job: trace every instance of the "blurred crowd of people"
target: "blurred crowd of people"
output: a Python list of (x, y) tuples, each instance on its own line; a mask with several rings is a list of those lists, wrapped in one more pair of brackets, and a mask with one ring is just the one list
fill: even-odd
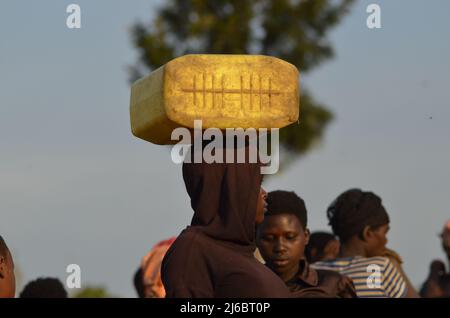
[[(245, 298), (272, 297), (327, 298), (380, 297), (384, 298), (419, 297), (450, 297), (450, 221), (446, 223), (441, 233), (442, 245), (449, 265), (438, 259), (431, 263), (429, 275), (417, 292), (402, 268), (402, 258), (394, 251), (387, 247), (390, 219), (380, 197), (372, 192), (359, 189), (350, 189), (339, 195), (329, 206), (326, 213), (332, 232), (310, 232), (308, 225), (308, 214), (304, 200), (293, 191), (278, 190), (267, 193), (262, 187), (263, 176), (260, 172), (261, 163), (183, 163), (183, 178), (194, 214), (190, 225), (177, 236), (158, 242), (142, 259), (140, 265), (134, 275), (134, 285), (139, 298), (185, 298), (224, 297)], [(20, 294), (20, 298), (64, 298), (68, 296), (63, 284), (55, 278), (40, 278), (27, 284)], [(13, 257), (4, 240), (0, 236), (0, 298), (16, 297)]]
[[(381, 204), (381, 199), (373, 193), (352, 188), (340, 195), (329, 209), (327, 213), (342, 213), (351, 219), (334, 220), (342, 224), (350, 236), (336, 234), (336, 227), (332, 227), (335, 232), (310, 232), (307, 226), (307, 213), (305, 203), (294, 191), (274, 191), (267, 194), (267, 209), (263, 222), (257, 226), (255, 241), (257, 247), (253, 255), (256, 260), (270, 269), (285, 283), (290, 292), (289, 297), (338, 298), (366, 297), (413, 298), (423, 297), (432, 298), (450, 297), (450, 275), (443, 260), (435, 260), (431, 263), (429, 275), (418, 292), (402, 269), (403, 259), (394, 251), (386, 247), (389, 220), (387, 213), (378, 223), (373, 215), (375, 212), (366, 210), (367, 215), (356, 221), (361, 223), (360, 227), (350, 223), (355, 219), (349, 213), (364, 213), (359, 209), (368, 209), (369, 201), (374, 201), (374, 208), (384, 209)], [(137, 294), (142, 298), (165, 298), (166, 293), (161, 277), (161, 265), (165, 254), (175, 240), (175, 236), (156, 244), (144, 258), (134, 277), (134, 283)], [(450, 221), (447, 221), (441, 233), (442, 246), (450, 266)], [(329, 212), (340, 204), (345, 204), (346, 212)], [(175, 295), (175, 297), (195, 297), (195, 295)], [(269, 297), (275, 297), (269, 291)]]

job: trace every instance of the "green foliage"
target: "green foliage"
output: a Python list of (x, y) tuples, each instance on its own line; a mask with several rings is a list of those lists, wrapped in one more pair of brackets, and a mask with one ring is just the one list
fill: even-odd
[[(194, 53), (227, 54), (261, 54), (279, 57), (297, 66), (303, 74), (333, 56), (333, 49), (327, 38), (328, 31), (338, 24), (353, 4), (354, 0), (256, 0), (252, 1), (242, 0), (172, 0), (166, 2), (157, 12), (156, 17), (148, 27), (138, 22), (133, 29), (133, 41), (140, 54), (140, 60), (135, 66), (130, 68), (131, 79), (135, 80), (150, 70), (154, 70), (177, 56)], [(306, 91), (302, 90), (301, 101), (300, 124), (293, 124), (280, 131), (281, 142), (284, 149), (294, 156), (306, 153), (322, 136), (325, 129), (333, 117), (332, 113), (314, 101)]]
[[(289, 151), (293, 152), (304, 153), (313, 146), (321, 139), (322, 133), (328, 123), (333, 117), (333, 115), (321, 105), (315, 102), (309, 94), (306, 92), (301, 95), (301, 115), (298, 123), (295, 123), (287, 127), (280, 130), (280, 143)], [(302, 136), (310, 136), (307, 138), (299, 138), (300, 134)]]
[(90, 286), (92, 287), (86, 287), (79, 291), (75, 293), (72, 297), (75, 298), (115, 298), (115, 296), (113, 296), (105, 289), (107, 288), (100, 287), (96, 287)]

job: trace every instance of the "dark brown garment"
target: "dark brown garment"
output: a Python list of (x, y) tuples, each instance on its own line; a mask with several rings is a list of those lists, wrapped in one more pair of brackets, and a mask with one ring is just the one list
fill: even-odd
[(351, 279), (334, 271), (322, 270), (316, 270), (310, 267), (308, 263), (304, 260), (300, 262), (300, 266), (298, 274), (292, 279), (286, 283), (294, 297), (305, 298), (355, 298), (357, 297), (355, 288)]
[(450, 273), (446, 273), (446, 268), (444, 262), (438, 260), (434, 260), (431, 264), (430, 269), (430, 273), (427, 279), (422, 286), (420, 292), (420, 296), (426, 298), (450, 298)]
[(255, 230), (256, 207), (261, 185), (260, 164), (238, 163), (211, 164), (199, 163), (183, 163), (183, 176), (187, 191), (191, 199), (191, 204), (194, 214), (191, 225), (181, 233), (166, 254), (162, 266), (162, 278), (168, 297), (184, 298), (205, 297), (290, 297), (290, 293), (281, 279), (253, 257)]

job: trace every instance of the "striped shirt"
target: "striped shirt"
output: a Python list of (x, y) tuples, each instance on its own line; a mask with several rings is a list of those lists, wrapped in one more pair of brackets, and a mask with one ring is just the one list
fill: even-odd
[(324, 270), (333, 270), (352, 279), (356, 289), (357, 296), (365, 298), (396, 298), (405, 297), (407, 291), (407, 287), (401, 274), (395, 265), (387, 257), (372, 257), (368, 258), (357, 256), (356, 257), (342, 258), (329, 261), (322, 261), (310, 265), (314, 268)]

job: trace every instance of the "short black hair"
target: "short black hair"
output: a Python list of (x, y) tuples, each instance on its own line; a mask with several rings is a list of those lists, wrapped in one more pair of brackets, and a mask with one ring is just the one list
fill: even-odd
[(305, 230), (307, 226), (307, 212), (305, 204), (303, 199), (298, 196), (295, 192), (276, 190), (268, 193), (267, 200), (268, 205), (267, 212), (264, 216), (270, 216), (284, 214), (290, 214), (296, 216), (300, 222), (301, 225)]
[(6, 244), (6, 243), (2, 237), (1, 235), (0, 238), (0, 255), (4, 256), (5, 258), (7, 254), (7, 253), (9, 250)]
[(313, 232), (310, 236), (309, 243), (306, 245), (305, 250), (305, 256), (308, 261), (312, 263), (314, 261), (312, 258), (311, 252), (314, 248), (317, 252), (316, 258), (322, 258), (324, 254), (324, 250), (327, 245), (330, 241), (338, 239), (336, 237), (336, 236), (330, 233), (326, 232)]
[(62, 284), (58, 279), (54, 278), (39, 278), (35, 280), (28, 283), (24, 288), (20, 294), (19, 298), (66, 298), (68, 297), (67, 293)]
[(364, 191), (355, 188), (346, 191), (339, 195), (327, 209), (327, 215), (329, 222), (334, 234), (338, 236), (341, 242), (345, 242), (357, 234), (362, 239), (362, 232), (367, 225), (373, 229), (389, 223), (389, 217), (384, 207), (383, 207), (381, 198), (372, 192)]

